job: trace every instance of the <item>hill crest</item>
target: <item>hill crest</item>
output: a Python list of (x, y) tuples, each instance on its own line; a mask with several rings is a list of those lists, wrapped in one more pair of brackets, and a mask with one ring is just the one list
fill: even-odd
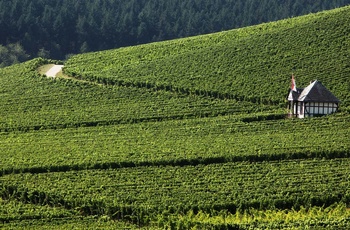
[(298, 83), (304, 84), (316, 78), (324, 83), (328, 87), (348, 106), (349, 100), (349, 95), (342, 82), (349, 79), (348, 74), (350, 70), (347, 51), (350, 47), (348, 39), (349, 30), (350, 6), (308, 15), (254, 26), (217, 33), (117, 49), (84, 54), (74, 56), (66, 62), (65, 73), (87, 80), (110, 84), (142, 86), (147, 85), (156, 88), (165, 88), (192, 93), (212, 95), (224, 95), (224, 97), (263, 103), (283, 104), (286, 92), (288, 88), (291, 74), (295, 73)]

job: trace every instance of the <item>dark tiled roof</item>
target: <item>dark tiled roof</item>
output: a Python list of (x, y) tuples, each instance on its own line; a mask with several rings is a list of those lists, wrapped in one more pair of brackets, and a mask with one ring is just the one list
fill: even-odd
[(299, 101), (310, 102), (336, 102), (336, 103), (340, 102), (333, 94), (318, 81), (317, 80), (313, 82), (302, 91), (298, 99)]
[(296, 88), (297, 91), (294, 91), (290, 89), (290, 91), (287, 99), (290, 101), (293, 100), (293, 101), (297, 101), (300, 95), (303, 90), (303, 88)]

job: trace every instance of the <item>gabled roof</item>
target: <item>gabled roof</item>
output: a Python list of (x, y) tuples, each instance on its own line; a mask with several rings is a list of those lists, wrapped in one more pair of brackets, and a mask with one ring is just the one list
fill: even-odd
[(292, 101), (297, 101), (300, 95), (303, 90), (303, 88), (296, 88), (297, 91), (294, 91), (290, 89), (290, 90), (287, 100)]
[(318, 81), (317, 80), (313, 82), (302, 91), (298, 99), (299, 101), (310, 102), (334, 102), (336, 103), (341, 102), (335, 96)]

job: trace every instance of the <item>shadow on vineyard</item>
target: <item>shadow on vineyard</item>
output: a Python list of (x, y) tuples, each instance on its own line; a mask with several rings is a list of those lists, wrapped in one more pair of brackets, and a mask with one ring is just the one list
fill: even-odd
[(144, 88), (152, 90), (161, 91), (166, 91), (179, 94), (186, 95), (195, 95), (203, 97), (207, 97), (224, 100), (229, 99), (240, 101), (247, 101), (252, 103), (270, 105), (279, 105), (280, 101), (278, 101), (266, 98), (254, 97), (255, 96), (246, 97), (239, 95), (231, 93), (221, 93), (217, 91), (210, 91), (198, 89), (194, 89), (178, 87), (171, 85), (153, 84), (149, 82), (137, 82), (127, 81), (115, 79), (102, 78), (90, 76), (80, 76), (73, 72), (69, 72), (73, 78), (81, 81), (88, 80), (88, 82), (95, 82), (99, 84), (116, 86), (129, 87)]
[(298, 152), (294, 153), (286, 152), (277, 153), (257, 154), (255, 152), (251, 155), (240, 155), (202, 158), (202, 157), (197, 158), (179, 159), (171, 159), (159, 161), (144, 161), (140, 162), (132, 161), (125, 161), (109, 162), (86, 164), (55, 165), (38, 167), (16, 168), (3, 168), (0, 174), (0, 176), (12, 174), (19, 174), (26, 173), (39, 174), (53, 172), (62, 172), (88, 170), (105, 170), (123, 168), (146, 167), (152, 167), (175, 166), (173, 167), (196, 166), (235, 162), (259, 162), (270, 161), (289, 160), (312, 159), (335, 159), (348, 158), (350, 155), (350, 151), (342, 151), (322, 150), (324, 151), (306, 152)]

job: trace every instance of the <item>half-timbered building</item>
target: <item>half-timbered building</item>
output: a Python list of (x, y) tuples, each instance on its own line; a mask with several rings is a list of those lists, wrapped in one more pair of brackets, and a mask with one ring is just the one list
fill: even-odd
[(340, 101), (325, 87), (322, 84), (322, 83), (316, 80), (312, 82), (305, 88), (297, 88), (294, 80), (294, 76), (292, 76), (292, 83), (290, 91), (288, 97), (288, 101), (289, 117), (296, 117), (301, 118), (308, 117), (321, 116), (334, 113), (338, 110)]

